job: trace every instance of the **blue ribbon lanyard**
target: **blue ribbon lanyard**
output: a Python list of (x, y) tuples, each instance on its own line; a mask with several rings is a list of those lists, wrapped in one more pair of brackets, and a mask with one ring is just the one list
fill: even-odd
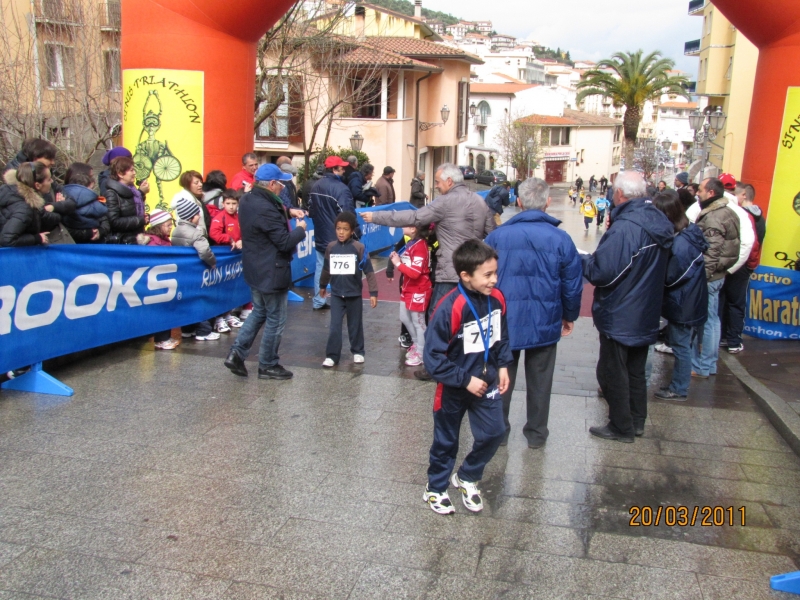
[(492, 312), (491, 305), (491, 296), (487, 297), (487, 308), (488, 312), (487, 317), (487, 326), (485, 334), (481, 324), (481, 320), (472, 302), (462, 286), (462, 285), (459, 281), (458, 287), (461, 294), (465, 300), (476, 320), (477, 326), (479, 330), (480, 336), (484, 346), (484, 365), (482, 374), (486, 376), (490, 347), (491, 325), (491, 316)]

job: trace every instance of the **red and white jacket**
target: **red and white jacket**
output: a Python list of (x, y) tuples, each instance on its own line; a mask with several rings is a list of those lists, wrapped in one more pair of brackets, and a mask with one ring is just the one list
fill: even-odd
[(423, 312), (427, 309), (432, 294), (432, 284), (430, 278), (430, 257), (427, 243), (421, 239), (416, 239), (408, 242), (400, 256), (401, 264), (396, 268), (404, 275), (401, 293), (401, 297), (410, 311)]
[(213, 219), (209, 231), (209, 235), (214, 242), (220, 245), (228, 245), (241, 239), (241, 233), (238, 218), (238, 213), (233, 215), (228, 214), (224, 209), (216, 214)]

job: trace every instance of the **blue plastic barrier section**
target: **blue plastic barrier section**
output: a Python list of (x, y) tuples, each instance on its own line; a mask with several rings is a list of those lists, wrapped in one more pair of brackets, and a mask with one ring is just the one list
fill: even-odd
[(762, 339), (771, 339), (796, 340), (800, 339), (800, 272), (789, 269), (760, 266), (751, 274), (747, 292), (744, 333)]
[(56, 357), (209, 319), (250, 301), (250, 291), (243, 278), (241, 252), (232, 252), (228, 247), (214, 247), (218, 265), (212, 270), (199, 259), (194, 248), (151, 247), (119, 245), (54, 245), (45, 247), (0, 249), (0, 357), (0, 372), (26, 367)]
[(800, 595), (800, 571), (798, 571), (770, 577), (770, 587), (775, 590)]

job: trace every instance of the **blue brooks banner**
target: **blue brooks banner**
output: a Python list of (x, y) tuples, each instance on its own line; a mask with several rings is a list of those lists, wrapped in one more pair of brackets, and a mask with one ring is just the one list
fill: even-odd
[(250, 301), (250, 291), (243, 278), (241, 252), (233, 252), (226, 247), (213, 247), (218, 264), (213, 270), (200, 260), (193, 248), (164, 248), (121, 245), (54, 245), (45, 247), (0, 250), (0, 373), (19, 368), (59, 356), (212, 318)]

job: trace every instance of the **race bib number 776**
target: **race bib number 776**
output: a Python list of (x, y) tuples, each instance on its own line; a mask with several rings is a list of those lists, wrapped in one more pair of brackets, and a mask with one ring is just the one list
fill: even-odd
[(356, 271), (356, 254), (331, 254), (331, 275), (354, 275)]

